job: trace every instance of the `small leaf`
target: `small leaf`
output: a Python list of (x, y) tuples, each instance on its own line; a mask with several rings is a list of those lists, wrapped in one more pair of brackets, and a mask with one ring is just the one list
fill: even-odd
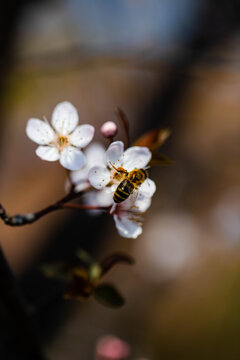
[(71, 281), (72, 275), (73, 265), (59, 262), (60, 263), (46, 264), (42, 264), (39, 268), (42, 273), (47, 277), (62, 281), (69, 282)]
[(91, 294), (93, 289), (88, 277), (88, 274), (86, 270), (81, 268), (75, 268), (73, 272), (72, 279), (72, 281), (68, 287), (64, 296), (65, 299), (81, 299), (89, 297)]
[(170, 136), (171, 132), (169, 129), (165, 128), (157, 128), (155, 129), (150, 131), (146, 133), (142, 136), (136, 141), (135, 141), (133, 145), (136, 146), (144, 146), (148, 147), (151, 151), (158, 149), (167, 139)]
[(95, 299), (107, 307), (118, 308), (124, 305), (125, 301), (124, 299), (118, 291), (112, 285), (108, 284), (104, 284), (97, 286), (94, 290), (94, 295)]
[(102, 270), (99, 264), (95, 263), (91, 265), (88, 271), (89, 280), (93, 283), (94, 283), (100, 279), (102, 272)]
[(167, 166), (175, 164), (173, 163), (175, 162), (168, 157), (167, 156), (160, 153), (153, 152), (152, 157), (152, 158), (149, 165), (152, 166)]
[(133, 258), (126, 254), (122, 253), (118, 252), (120, 253), (115, 253), (105, 258), (100, 264), (102, 271), (101, 276), (103, 276), (105, 274), (116, 265), (120, 263), (124, 263), (130, 265), (134, 264), (134, 262), (135, 262)]
[(85, 265), (88, 266), (92, 264), (93, 262), (93, 260), (90, 254), (86, 251), (82, 249), (78, 249), (76, 255), (79, 260)]

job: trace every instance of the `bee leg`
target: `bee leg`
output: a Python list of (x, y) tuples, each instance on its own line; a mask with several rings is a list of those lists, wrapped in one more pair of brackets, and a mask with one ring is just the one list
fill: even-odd
[(126, 173), (128, 172), (124, 169), (120, 167), (118, 168), (117, 168), (110, 162), (109, 162), (112, 167), (117, 171), (115, 172), (122, 173)]

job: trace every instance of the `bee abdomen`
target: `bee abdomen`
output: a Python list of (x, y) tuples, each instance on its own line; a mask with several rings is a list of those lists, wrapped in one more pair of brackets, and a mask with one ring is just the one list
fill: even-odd
[(134, 189), (134, 186), (129, 180), (125, 179), (119, 184), (114, 194), (114, 195), (113, 199), (115, 203), (119, 203), (124, 201), (125, 200), (131, 195)]

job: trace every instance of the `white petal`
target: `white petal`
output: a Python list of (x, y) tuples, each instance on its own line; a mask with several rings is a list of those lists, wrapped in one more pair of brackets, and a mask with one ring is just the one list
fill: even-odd
[(51, 123), (58, 133), (62, 135), (66, 135), (72, 132), (76, 127), (79, 119), (77, 109), (69, 102), (65, 101), (58, 104), (53, 111)]
[(97, 191), (96, 197), (97, 205), (102, 206), (111, 206), (113, 203), (113, 192), (112, 192), (110, 187), (106, 187), (99, 191)]
[(38, 146), (38, 149), (37, 147), (36, 152), (37, 156), (41, 158), (42, 160), (53, 161), (59, 160), (60, 155), (58, 149), (54, 146)]
[(83, 148), (87, 146), (91, 141), (94, 135), (94, 132), (95, 130), (93, 126), (86, 124), (85, 124), (77, 127), (70, 136), (70, 140), (71, 144), (77, 147)]
[(88, 180), (88, 175), (89, 169), (87, 165), (87, 163), (82, 169), (74, 171), (71, 171), (70, 176), (72, 183), (76, 185), (80, 183), (84, 182)]
[(121, 158), (123, 153), (124, 147), (124, 145), (122, 141), (116, 141), (112, 143), (111, 143), (106, 152), (106, 160), (108, 164), (110, 163), (114, 165), (116, 167), (121, 166), (122, 160)]
[[(97, 200), (96, 198), (98, 191), (96, 190), (92, 190), (94, 191), (89, 191), (83, 194), (83, 202), (88, 205), (97, 206), (98, 206)], [(94, 216), (101, 215), (103, 212), (103, 210), (91, 209), (92, 210), (87, 210), (85, 211), (89, 214), (87, 215)]]
[(139, 213), (141, 213), (146, 212), (146, 211), (151, 205), (151, 198), (149, 197), (146, 197), (144, 198), (139, 199), (138, 197), (135, 203), (133, 209), (132, 207), (132, 211)]
[(156, 190), (156, 186), (154, 181), (150, 179), (146, 179), (139, 188), (139, 196), (150, 197), (152, 197)]
[(85, 161), (85, 156), (82, 152), (82, 151), (71, 146), (67, 146), (69, 147), (64, 148), (61, 153), (60, 156), (60, 162), (62, 166), (69, 170), (77, 170), (81, 168), (85, 165), (86, 159)]
[(50, 125), (43, 121), (39, 119), (31, 118), (30, 120), (29, 118), (26, 128), (26, 133), (29, 138), (33, 141), (40, 145), (47, 145), (52, 141), (54, 140), (55, 136), (55, 134), (53, 130), (50, 126)]
[[(75, 171), (70, 172), (70, 176), (72, 183), (78, 186), (79, 184), (78, 190), (82, 187), (81, 185), (85, 186), (87, 182), (87, 187), (89, 186), (88, 175), (90, 169), (94, 166), (101, 165), (105, 167), (105, 149), (102, 144), (98, 143), (91, 143), (87, 148), (85, 152), (86, 159), (86, 163), (84, 167), (82, 169)], [(76, 186), (75, 191), (77, 188)]]
[(129, 148), (124, 152), (123, 157), (123, 167), (128, 171), (130, 171), (136, 168), (137, 169), (145, 168), (151, 159), (151, 155), (152, 157), (150, 150), (146, 147), (135, 146)]
[(116, 227), (120, 236), (127, 238), (137, 238), (142, 232), (142, 225), (137, 222), (133, 221), (128, 218), (128, 216), (123, 216), (113, 215)]
[(105, 154), (106, 152), (104, 147), (101, 143), (95, 142), (93, 143), (92, 143), (86, 148), (85, 153), (87, 160), (87, 162), (89, 169), (94, 166), (106, 166), (106, 158)]
[(101, 189), (107, 185), (109, 183), (110, 179), (110, 173), (106, 167), (94, 166), (96, 167), (91, 168), (88, 175), (88, 178), (92, 186), (97, 189)]
[(76, 193), (81, 191), (85, 190), (90, 187), (90, 184), (88, 180), (88, 175), (89, 169), (87, 165), (87, 163), (82, 169), (70, 172), (70, 176), (72, 184), (76, 185), (75, 186), (74, 190)]
[(81, 192), (90, 188), (90, 184), (89, 181), (85, 181), (81, 182), (74, 187), (74, 192), (79, 193), (77, 192)]

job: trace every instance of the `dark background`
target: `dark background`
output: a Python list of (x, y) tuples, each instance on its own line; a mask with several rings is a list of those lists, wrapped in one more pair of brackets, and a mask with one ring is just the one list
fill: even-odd
[[(40, 347), (47, 358), (61, 360), (93, 359), (97, 340), (106, 334), (114, 334), (127, 341), (132, 349), (132, 358), (145, 357), (152, 360), (199, 359), (239, 359), (240, 313), (240, 169), (239, 165), (240, 107), (240, 28), (240, 1), (188, 0), (105, 0), (29, 1), (1, 1), (0, 10), (0, 151), (0, 200), (12, 214), (38, 210), (64, 195), (65, 173), (58, 163), (43, 162), (34, 155), (35, 146), (25, 135), (26, 122), (31, 117), (51, 116), (54, 105), (63, 100), (71, 101), (78, 109), (81, 122), (93, 124), (97, 129), (95, 139), (104, 142), (98, 129), (105, 120), (114, 120), (114, 110), (119, 105), (130, 118), (130, 133), (132, 141), (145, 131), (159, 125), (171, 128), (172, 134), (162, 151), (175, 160), (175, 166), (168, 168), (152, 168), (149, 173), (158, 186), (152, 206), (146, 215), (143, 235), (137, 240), (123, 239), (118, 236), (111, 218), (64, 211), (49, 215), (30, 226), (12, 229), (0, 223), (0, 240), (4, 253), (17, 281), (33, 323), (35, 335), (27, 339), (21, 335), (24, 318), (17, 319), (5, 299), (5, 289), (1, 290), (3, 305), (0, 315), (1, 342), (0, 359), (34, 359), (33, 355), (21, 355), (37, 338), (36, 353)], [(44, 262), (73, 259), (76, 250), (81, 247), (86, 249), (98, 259), (115, 250), (128, 251), (136, 260), (136, 267), (118, 267), (108, 276), (121, 290), (128, 303), (120, 310), (108, 310), (92, 300), (78, 303), (61, 299), (62, 285), (43, 276), (39, 270), (39, 265)], [(25, 339), (27, 346), (21, 346)]]

